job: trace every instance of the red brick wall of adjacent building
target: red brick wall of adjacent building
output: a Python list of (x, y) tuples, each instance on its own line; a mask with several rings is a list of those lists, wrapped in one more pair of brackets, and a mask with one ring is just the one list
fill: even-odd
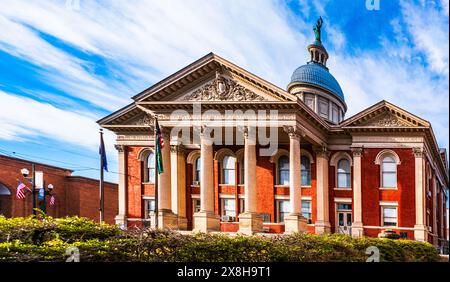
[[(99, 181), (82, 177), (72, 176), (72, 171), (62, 168), (41, 164), (36, 164), (35, 169), (44, 173), (44, 177), (45, 185), (52, 184), (54, 185), (53, 193), (57, 201), (53, 207), (48, 204), (49, 199), (47, 196), (47, 215), (54, 217), (61, 217), (69, 215), (77, 215), (90, 218), (97, 221), (99, 217)], [(31, 172), (31, 162), (15, 158), (0, 155), (0, 182), (10, 191), (11, 195), (6, 197), (1, 197), (0, 213), (9, 217), (20, 217), (32, 215), (32, 201), (31, 192), (26, 192), (26, 199), (17, 199), (16, 194), (16, 190), (19, 180), (31, 188), (31, 184), (19, 173), (22, 168), (27, 168)], [(109, 223), (114, 223), (114, 219), (118, 212), (117, 185), (105, 182), (105, 221)]]
[[(363, 222), (365, 226), (381, 226), (381, 212), (380, 201), (393, 201), (398, 202), (398, 227), (413, 228), (415, 224), (415, 158), (411, 149), (393, 149), (400, 158), (401, 164), (397, 166), (397, 190), (384, 190), (380, 189), (380, 165), (375, 164), (375, 158), (382, 149), (364, 149), (362, 156), (362, 184)], [(365, 234), (371, 236), (376, 236), (382, 230), (366, 228)], [(393, 229), (399, 232), (408, 232), (408, 238), (413, 239), (414, 235), (412, 231), (408, 230), (399, 230)]]

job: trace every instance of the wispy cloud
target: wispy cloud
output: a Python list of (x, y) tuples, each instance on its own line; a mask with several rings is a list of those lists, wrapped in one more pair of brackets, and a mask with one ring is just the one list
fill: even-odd
[[(288, 84), (293, 70), (307, 61), (306, 47), (313, 39), (311, 16), (321, 15), (325, 18), (326, 45), (331, 55), (329, 66), (343, 88), (349, 108), (347, 117), (382, 99), (386, 99), (431, 121), (441, 145), (448, 146), (448, 0), (434, 1), (401, 1), (399, 15), (387, 22), (389, 33), (374, 34), (372, 40), (380, 42), (380, 48), (368, 50), (360, 48), (350, 53), (352, 31), (330, 19), (342, 13), (329, 9), (331, 1), (299, 0), (297, 12), (282, 2), (274, 1), (225, 1), (172, 0), (162, 1), (80, 1), (80, 11), (67, 9), (64, 1), (28, 1), (4, 0), (0, 16), (0, 50), (35, 65), (40, 82), (65, 93), (60, 99), (46, 89), (27, 89), (23, 91), (33, 98), (23, 98), (13, 91), (0, 92), (1, 105), (0, 122), (5, 125), (0, 128), (0, 139), (25, 138), (29, 134), (43, 134), (87, 148), (94, 148), (97, 141), (95, 120), (100, 114), (112, 111), (129, 102), (129, 97), (211, 51), (224, 57), (283, 88)], [(56, 126), (69, 126), (72, 132), (59, 132), (52, 127), (52, 122)]]

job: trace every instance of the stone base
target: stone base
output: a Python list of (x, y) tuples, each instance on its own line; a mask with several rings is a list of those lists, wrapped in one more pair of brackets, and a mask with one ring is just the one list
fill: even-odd
[(427, 235), (427, 231), (425, 225), (415, 225), (414, 228), (414, 238), (416, 241), (420, 241), (424, 242), (428, 241)]
[(179, 215), (178, 220), (178, 230), (187, 230), (188, 224), (187, 218), (183, 217), (180, 217)]
[(178, 217), (170, 210), (159, 210), (158, 213), (158, 228), (161, 229), (170, 229), (174, 230), (178, 229)]
[(220, 216), (213, 213), (203, 212), (198, 212), (193, 215), (194, 221), (194, 226), (195, 226), (193, 230), (195, 232), (203, 232), (205, 233), (213, 231), (220, 231)]
[(125, 229), (127, 228), (127, 219), (125, 215), (117, 215), (115, 218), (115, 223), (120, 227), (118, 228)]
[(307, 219), (305, 218), (300, 214), (290, 214), (284, 217), (285, 231), (286, 234), (295, 233), (307, 232)]
[(354, 222), (352, 224), (351, 230), (351, 234), (353, 238), (359, 238), (364, 236), (364, 232), (363, 225), (362, 223)]
[(263, 219), (261, 215), (256, 213), (244, 213), (239, 215), (239, 229), (238, 233), (240, 233), (248, 235), (252, 235), (256, 233), (260, 233), (263, 232)]
[(331, 233), (331, 226), (329, 222), (323, 221), (316, 221), (315, 226), (315, 233), (318, 234), (327, 234)]

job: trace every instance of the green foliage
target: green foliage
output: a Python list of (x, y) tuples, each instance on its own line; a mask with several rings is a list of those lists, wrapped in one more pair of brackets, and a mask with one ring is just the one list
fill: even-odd
[(360, 262), (367, 260), (366, 249), (371, 246), (379, 248), (381, 261), (438, 261), (439, 257), (435, 248), (430, 244), (413, 241), (371, 238), (352, 239), (348, 236), (335, 234), (327, 235), (300, 234), (265, 236), (230, 236), (222, 234), (206, 234), (182, 235), (176, 232), (166, 231), (145, 230), (123, 231), (112, 225), (99, 224), (85, 218), (71, 217), (56, 219), (48, 217), (41, 220), (30, 218), (15, 218), (7, 219), (0, 216), (0, 261), (66, 261), (66, 249), (74, 245), (79, 249), (81, 261), (93, 261), (116, 262), (121, 261), (154, 262), (162, 261), (167, 262), (313, 262), (337, 261)]

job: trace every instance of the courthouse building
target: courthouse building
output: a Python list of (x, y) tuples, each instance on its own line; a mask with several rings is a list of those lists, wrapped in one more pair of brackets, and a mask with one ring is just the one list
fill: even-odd
[(100, 120), (99, 125), (116, 133), (120, 169), (117, 223), (127, 227), (155, 225), (155, 188), (154, 113), (158, 117), (165, 143), (162, 154), (164, 172), (158, 175), (157, 209), (159, 227), (183, 230), (236, 232), (251, 234), (262, 232), (277, 233), (303, 232), (318, 233), (344, 233), (354, 236), (377, 236), (389, 228), (404, 238), (426, 241), (438, 245), (446, 236), (446, 200), (448, 192), (448, 164), (445, 150), (439, 148), (430, 123), (423, 119), (386, 101), (381, 101), (351, 117), (346, 117), (348, 106), (342, 89), (327, 67), (328, 53), (320, 40), (320, 31), (314, 42), (307, 47), (310, 55), (309, 61), (295, 70), (287, 89), (282, 89), (215, 54), (210, 53), (133, 97), (131, 104)]

